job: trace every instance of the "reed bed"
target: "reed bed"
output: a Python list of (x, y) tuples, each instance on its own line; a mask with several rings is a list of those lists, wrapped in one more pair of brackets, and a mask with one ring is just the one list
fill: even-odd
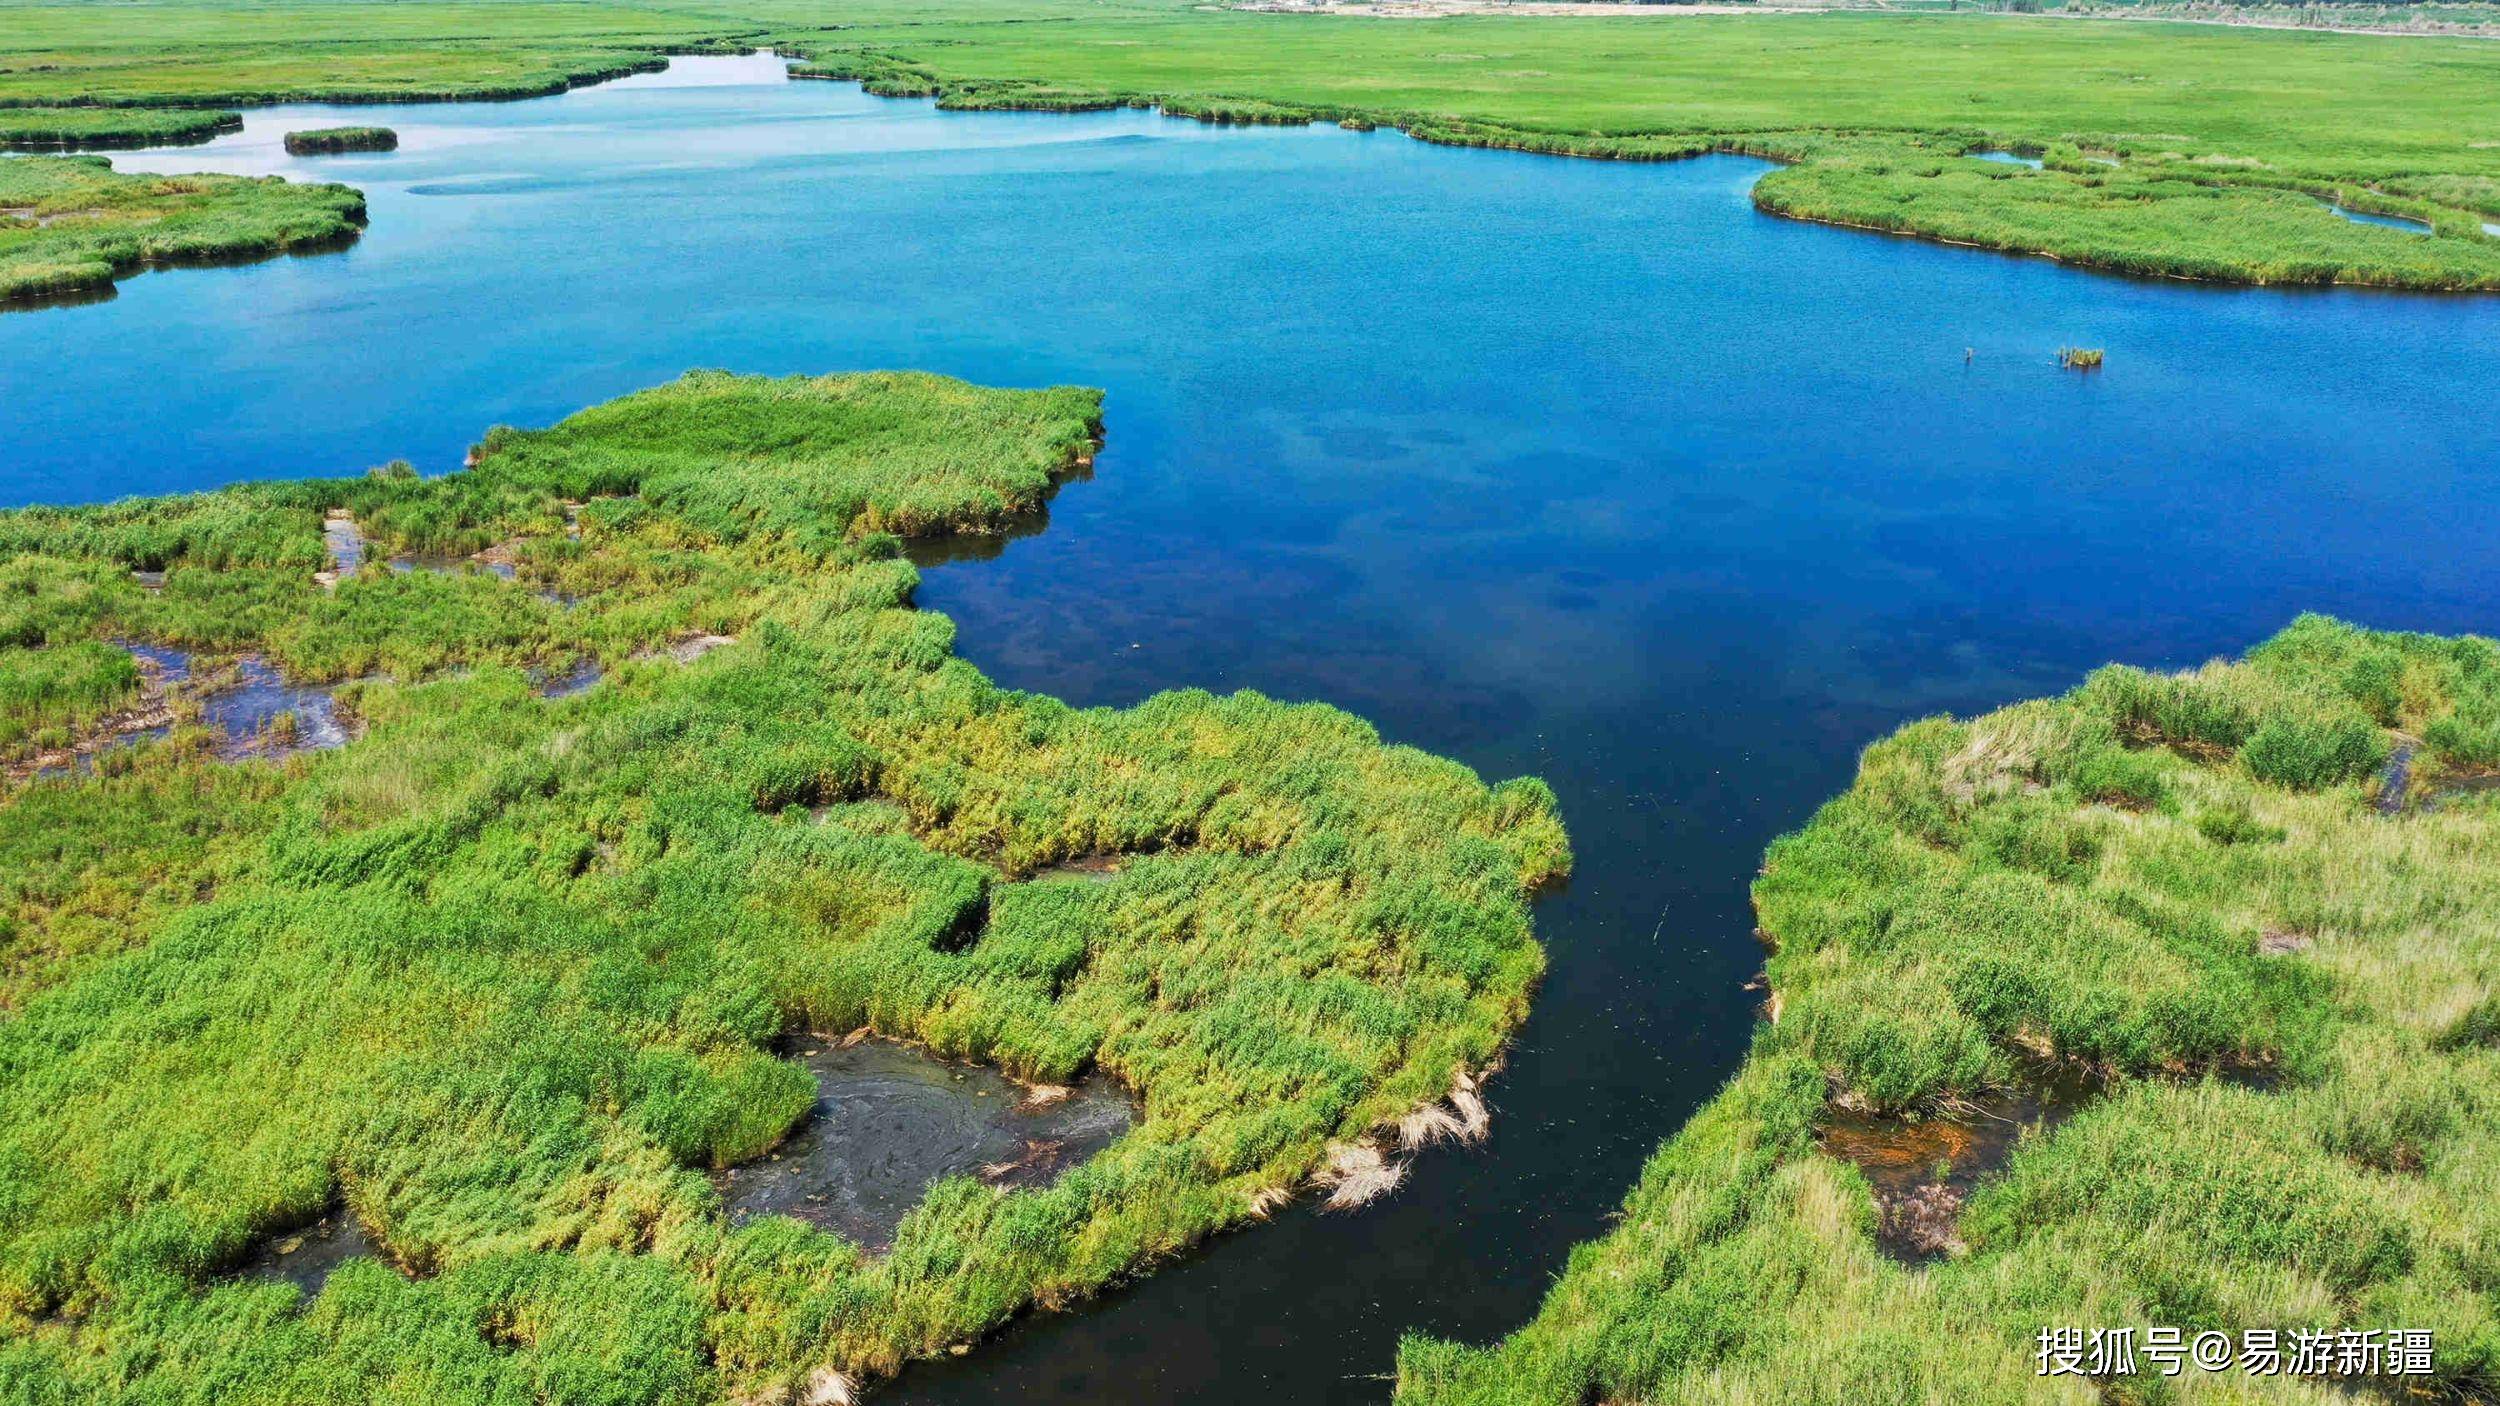
[(249, 259), (338, 245), (353, 239), (364, 224), (364, 197), (348, 187), (220, 175), (162, 176), (117, 173), (100, 157), (23, 157), (0, 162), (0, 304), (107, 290), (115, 280), (150, 266)]
[(365, 126), (316, 129), (287, 132), (283, 139), (284, 149), (291, 155), (308, 155), (395, 151), (398, 144), (397, 133), (390, 128)]
[[(1926, 719), (1867, 749), (1853, 787), (1769, 850), (1754, 895), (1780, 1005), (1736, 1077), (1651, 1159), (1612, 1233), (1578, 1250), (1535, 1321), (1490, 1349), (1412, 1337), (1401, 1350), (1399, 1396), (1407, 1402), (1764, 1401), (1922, 1403), (2340, 1400), (2320, 1377), (2041, 1376), (2037, 1333), (2056, 1326), (2327, 1332), (2405, 1327), (2433, 1333), (2434, 1372), (2410, 1383), (2424, 1397), (2488, 1401), (2500, 1379), (2500, 1301), (2483, 1269), (2500, 1256), (2500, 1204), (2490, 1196), (2490, 1154), (2500, 1143), (2500, 802), (2467, 784), (2500, 761), (2500, 642), (2376, 632), (2306, 616), (2240, 661), (2173, 676), (2110, 666), (2072, 693), (1968, 720)], [(1833, 1107), (1942, 1115), (2057, 1065), (2099, 1080), (2100, 1094), (2062, 1126), (2027, 1134), (1960, 1210), (1943, 1261), (1913, 1268), (1878, 1253), (1876, 1207), (1859, 1169), (1819, 1149), (1817, 1132)], [(2401, 805), (2377, 804), (2397, 740), (2417, 748)]]
[[(296, 680), (360, 677), (361, 739), (283, 761), (214, 762), (185, 726), (103, 775), (21, 782), (0, 806), (0, 1400), (838, 1402), (907, 1361), (973, 1342), (1027, 1307), (1063, 1305), (1273, 1208), (1413, 1108), (1467, 1091), (1522, 1019), (1541, 967), (1528, 896), (1570, 862), (1550, 791), (1532, 780), (1493, 785), (1325, 706), (1183, 691), (1105, 710), (999, 689), (953, 655), (950, 623), (915, 608), (897, 534), (1000, 531), (1093, 453), (1101, 398), (1089, 390), (996, 391), (918, 374), (769, 380), (703, 372), (535, 431), (493, 430), (466, 471), (433, 480), (395, 471), (0, 517), (0, 714), (25, 725), (106, 699), (120, 638), (262, 654)], [(806, 1069), (774, 1053), (787, 1030), (864, 1029), (1055, 1085), (1100, 1070), (1144, 1100), (1133, 1131), (1044, 1190), (939, 1182), (881, 1256), (792, 1219), (729, 1223), (708, 1174), (771, 1149), (815, 1099)], [(376, 1244), (307, 1304), (294, 1286), (234, 1276), (255, 1248), (342, 1207)], [(347, 512), (373, 559), (505, 543), (517, 575), (361, 572), (323, 591), (324, 521)], [(588, 692), (550, 700), (533, 682), (577, 658), (607, 671)], [(1102, 878), (1011, 878), (1099, 854), (1123, 858)], [(666, 647), (698, 634), (735, 640), (682, 662)]]
[(201, 142), (242, 127), (241, 114), (229, 110), (201, 109), (64, 107), (0, 107), (0, 150), (59, 150), (89, 148), (139, 147)]

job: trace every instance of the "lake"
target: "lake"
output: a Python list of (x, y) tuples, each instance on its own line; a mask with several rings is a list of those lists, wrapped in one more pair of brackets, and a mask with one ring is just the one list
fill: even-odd
[[(2062, 690), (2103, 660), (2182, 666), (2253, 644), (2306, 608), (2377, 626), (2452, 631), (2500, 626), (2499, 300), (2154, 284), (1758, 215), (1745, 196), (1764, 165), (1734, 158), (1638, 166), (1430, 147), (1388, 131), (1220, 129), (1145, 113), (957, 114), (781, 76), (760, 58), (683, 61), (670, 71), (524, 104), (268, 108), (213, 146), (115, 158), (124, 169), (274, 171), (364, 188), (373, 225), (347, 252), (135, 277), (108, 303), (0, 315), (1, 502), (80, 501), (272, 476), (350, 472), (397, 457), (447, 471), (492, 421), (531, 425), (703, 365), (766, 373), (914, 366), (996, 383), (1105, 386), (1109, 438), (1093, 476), (1060, 492), (1047, 531), (930, 569), (919, 599), (960, 622), (962, 652), (1003, 682), (1095, 705), (1188, 685), (1330, 700), (1495, 777), (1541, 773), (1562, 796), (1580, 872), (1538, 915), (1553, 973), (1505, 1075), (1486, 1147), (1426, 1154), (1396, 1198), (1351, 1216), (1298, 1212), (1218, 1243), (1076, 1314), (1034, 1319), (968, 1357), (910, 1369), (892, 1399), (925, 1402), (1378, 1402), (1402, 1330), (1490, 1339), (1530, 1316), (1572, 1244), (1599, 1234), (1649, 1151), (1737, 1066), (1752, 1022), (1758, 951), (1745, 892), (1765, 843), (1846, 784), (1857, 749), (1906, 718)], [(279, 148), (286, 129), (367, 122), (399, 130), (396, 154), (294, 160)], [(2060, 371), (2065, 345), (2107, 349), (2103, 371)]]

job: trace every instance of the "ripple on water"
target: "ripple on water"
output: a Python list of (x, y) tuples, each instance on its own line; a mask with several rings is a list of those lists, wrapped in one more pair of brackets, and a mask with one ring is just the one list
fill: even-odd
[(715, 1175), (734, 1221), (781, 1213), (844, 1235), (873, 1250), (887, 1249), (903, 1216), (918, 1205), (930, 1185), (947, 1176), (971, 1174), (996, 1187), (1046, 1186), (1117, 1139), (1136, 1119), (1127, 1095), (1107, 1078), (1091, 1077), (1047, 1102), (990, 1068), (944, 1062), (911, 1047), (872, 1038), (851, 1044), (810, 1036), (797, 1052), (818, 1082), (818, 1097), (805, 1122), (767, 1156)]

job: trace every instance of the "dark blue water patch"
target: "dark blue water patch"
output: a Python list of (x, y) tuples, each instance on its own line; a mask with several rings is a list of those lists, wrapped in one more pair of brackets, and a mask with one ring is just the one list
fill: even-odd
[[(1747, 201), (1764, 164), (1729, 156), (1649, 166), (1431, 147), (1386, 132), (1204, 127), (1145, 113), (948, 113), (830, 82), (599, 90), (526, 104), (260, 110), (225, 141), (121, 165), (316, 175), (276, 149), (285, 128), (371, 120), (401, 132), (401, 151), (365, 175), (374, 223), (357, 247), (311, 260), (142, 275), (110, 303), (0, 317), (0, 385), (13, 436), (0, 499), (78, 501), (408, 460), (444, 472), (491, 423), (538, 424), (701, 365), (770, 373), (915, 366), (997, 384), (1105, 386), (1108, 437), (1091, 478), (1063, 489), (1042, 532), (925, 554), (917, 601), (957, 619), (959, 650), (1001, 682), (1095, 705), (1188, 685), (1329, 700), (1494, 777), (1536, 772), (1556, 786), (1576, 843), (1579, 877), (1536, 915), (1552, 964), (1478, 1150), (1420, 1157), (1397, 1197), (1353, 1215), (1284, 1214), (1069, 1315), (1043, 1316), (962, 1359), (909, 1369), (894, 1398), (938, 1402), (1378, 1402), (1402, 1331), (1489, 1339), (1527, 1320), (1575, 1243), (1603, 1233), (1644, 1158), (1736, 1067), (1751, 1032), (1758, 953), (1746, 891), (1766, 843), (1847, 783), (1861, 748), (1908, 718), (2062, 691), (2105, 660), (2178, 667), (2242, 650), (2309, 608), (2388, 627), (2488, 631), (2500, 617), (2500, 425), (2481, 409), (2500, 374), (2500, 300), (2137, 283), (2054, 265), (1780, 220)], [(562, 186), (471, 201), (411, 196), (411, 185), (518, 176)], [(2060, 373), (2063, 345), (2108, 348), (2099, 376)]]

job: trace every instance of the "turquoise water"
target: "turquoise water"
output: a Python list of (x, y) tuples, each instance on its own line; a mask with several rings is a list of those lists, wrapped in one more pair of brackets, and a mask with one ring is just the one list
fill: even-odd
[(2424, 221), (2403, 216), (2385, 215), (2351, 209), (2335, 204), (2332, 210), (2347, 221), (2416, 234), (2429, 234), (2433, 232), (2432, 226)]
[[(110, 303), (0, 315), (1, 501), (81, 500), (409, 460), (446, 471), (491, 421), (534, 424), (700, 365), (770, 373), (911, 365), (998, 383), (1106, 386), (1109, 439), (1094, 476), (1061, 492), (1047, 531), (929, 571), (920, 599), (961, 622), (963, 652), (1007, 683), (1103, 704), (1182, 684), (1329, 699), (1376, 719), (1390, 737), (1556, 784), (1580, 850), (1580, 876), (1539, 912), (1553, 973), (1506, 1075), (1485, 1149), (1427, 1155), (1397, 1198), (1354, 1216), (1297, 1215), (1222, 1241), (1081, 1313), (1033, 1321), (968, 1357), (911, 1370), (898, 1400), (1376, 1402), (1402, 1329), (1490, 1338), (1527, 1318), (1573, 1243), (1600, 1233), (1647, 1152), (1736, 1066), (1752, 1019), (1749, 882), (1764, 843), (1846, 782), (1857, 749), (1905, 718), (2063, 689), (2104, 659), (2179, 666), (2246, 646), (2313, 607), (2383, 626), (2451, 630), (2499, 627), (2499, 300), (2224, 289), (2147, 282), (1763, 217), (1745, 199), (1763, 164), (1729, 157), (1650, 167), (1427, 147), (1390, 132), (1213, 128), (1147, 114), (945, 114), (742, 59), (521, 104), (262, 110), (217, 144), (118, 163), (340, 178), (370, 193), (373, 228), (346, 253), (136, 277)], [(284, 130), (365, 121), (400, 131), (396, 154), (289, 160)], [(2059, 345), (2106, 348), (2099, 375), (2060, 372)]]

